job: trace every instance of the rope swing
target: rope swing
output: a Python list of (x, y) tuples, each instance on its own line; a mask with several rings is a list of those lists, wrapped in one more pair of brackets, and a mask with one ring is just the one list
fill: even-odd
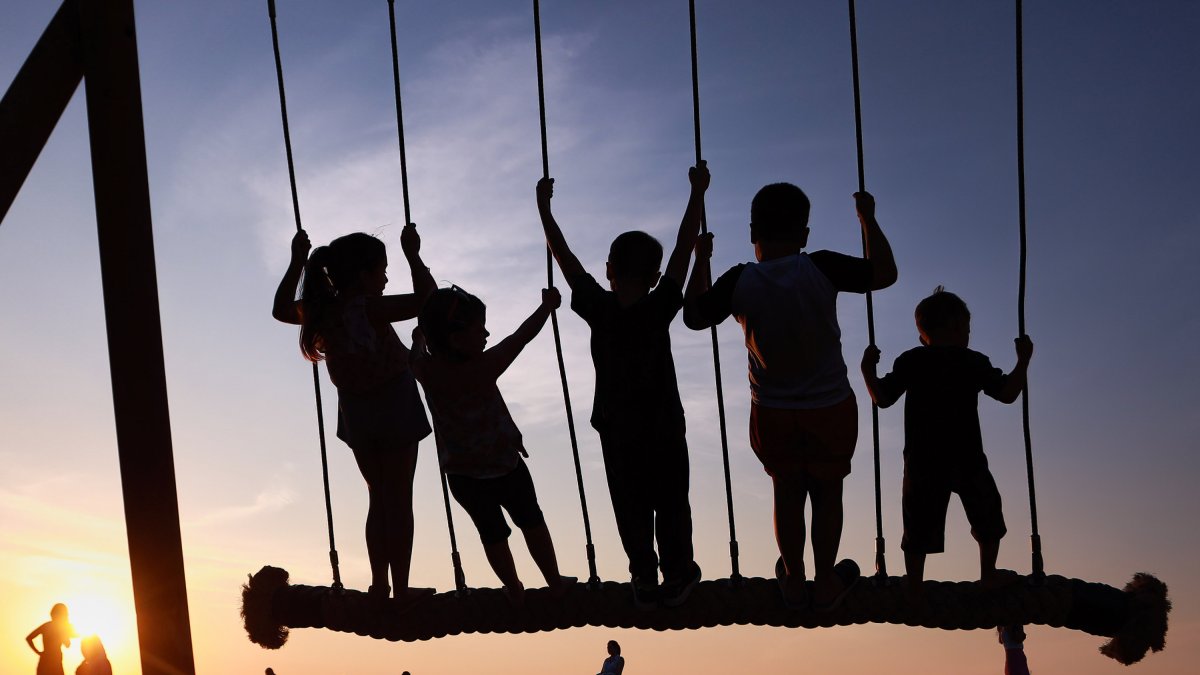
[[(1024, 155), (1024, 125), (1022, 0), (1015, 0), (1016, 16), (1016, 47), (1017, 155), (1019, 227), (1020, 247), (1018, 309), (1018, 335), (1026, 337), (1025, 320), (1026, 271), (1027, 248), (1026, 225), (1026, 201)], [(1028, 387), (1027, 381), (1022, 391), (1022, 417), (1030, 509), (1031, 527), (1032, 573), (1035, 580), (1041, 581), (1045, 576), (1038, 523), (1029, 412)]]
[[(883, 534), (880, 456), (879, 411), (878, 406), (873, 400), (871, 404), (876, 529), (875, 576), (876, 582), (888, 579), (885, 555), (885, 539)], [(849, 0), (849, 21), (856, 138), (858, 182), (858, 192), (866, 192), (865, 179), (861, 103), (858, 50), (855, 4), (854, 0)], [(865, 294), (869, 346), (876, 347), (873, 307), (873, 293), (869, 288)], [(865, 228), (862, 233), (863, 258), (869, 258), (869, 251)]]
[[(340, 575), (338, 556), (335, 543), (325, 430), (318, 363), (313, 362), (312, 366), (325, 503), (329, 544), (329, 558), (332, 570), (332, 588), (341, 590), (343, 586)], [(285, 91), (276, 20), (276, 9), (274, 0), (268, 0), (268, 11), (270, 20), (284, 138), (294, 214), (297, 232), (302, 231), (302, 227), (287, 111)], [(405, 204), (407, 210), (407, 198)]]
[[(405, 224), (412, 222), (409, 193), (401, 93), (399, 70), (399, 62), (394, 0), (388, 0), (388, 4), (391, 50), (392, 52), (393, 79), (401, 173), (401, 184)], [(462, 593), (468, 591), (457, 545), (446, 475), (441, 466), (439, 454), (439, 467), (440, 481), (451, 547), (453, 569), (456, 591)]]
[[(736, 534), (730, 468), (729, 452), (717, 329), (716, 326), (710, 326), (715, 376), (715, 383), (727, 505), (731, 567), (730, 581), (734, 584), (740, 584), (743, 579), (739, 570), (739, 552)], [(702, 159), (700, 121), (697, 34), (695, 0), (689, 0), (693, 119), (696, 161), (698, 167)], [(708, 233), (705, 211), (702, 207), (700, 221), (702, 234)], [(706, 267), (706, 273), (711, 271)]]
[[(572, 408), (563, 355), (561, 338), (556, 309), (550, 315), (558, 365), (564, 400), (569, 435), (572, 451), (578, 491), (581, 505), (586, 543), (586, 552), (589, 570), (588, 588), (597, 588), (601, 581), (597, 573), (594, 548), (584, 486)], [(549, 178), (547, 127), (545, 104), (542, 47), (540, 20), (540, 0), (533, 0), (533, 10), (540, 131), (543, 178)], [(554, 262), (552, 252), (547, 244), (546, 252), (547, 268), (547, 282), (549, 287), (554, 287)]]

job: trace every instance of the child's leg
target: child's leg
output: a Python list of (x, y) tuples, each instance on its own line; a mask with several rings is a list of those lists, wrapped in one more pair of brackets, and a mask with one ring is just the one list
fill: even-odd
[(552, 539), (547, 527), (544, 522), (539, 526), (521, 528), (522, 532), (532, 557), (550, 588), (556, 588), (560, 585), (562, 580)]
[(560, 574), (553, 542), (540, 507), (537, 502), (535, 489), (527, 467), (521, 460), (517, 467), (510, 473), (496, 480), (498, 488), (497, 495), (515, 524), (521, 529), (531, 555), (546, 581), (549, 588), (559, 590), (576, 580), (564, 578)]
[(839, 547), (843, 524), (843, 507), (842, 502), (843, 478), (825, 479), (809, 478), (813, 505), (812, 526), (812, 542), (814, 558), (815, 603), (819, 606), (833, 601), (844, 589), (844, 585), (836, 576), (833, 571)]
[(601, 434), (601, 442), (605, 465), (605, 471), (618, 532), (629, 563), (628, 568), (631, 576), (647, 584), (656, 585), (658, 578), (658, 558), (654, 550), (655, 517), (648, 485), (644, 481), (644, 467), (637, 465), (646, 448), (622, 443), (612, 434)]
[(650, 475), (655, 480), (653, 500), (655, 515), (655, 535), (658, 545), (664, 582), (679, 582), (694, 579), (697, 569), (694, 563), (693, 530), (689, 497), (690, 470), (686, 439), (668, 439), (660, 442), (650, 467)]
[(778, 547), (786, 568), (789, 581), (803, 581), (805, 577), (803, 557), (806, 538), (805, 505), (809, 488), (805, 477), (801, 474), (794, 475), (777, 475), (772, 477), (774, 492), (774, 527)]
[(360, 472), (367, 484), (369, 493), (368, 510), (365, 528), (366, 545), (371, 572), (371, 589), (373, 593), (387, 594), (389, 586), (389, 550), (383, 494), (385, 490), (381, 457), (385, 451), (380, 446), (360, 446), (351, 448)]
[(1002, 513), (1002, 501), (990, 471), (983, 465), (965, 473), (955, 486), (971, 526), (971, 531), (979, 546), (980, 564), (980, 579), (984, 586), (998, 586), (1015, 579), (1017, 574), (1008, 570), (998, 571), (996, 565), (1001, 538), (1007, 533)]
[(487, 556), (488, 565), (492, 565), (492, 570), (509, 591), (509, 596), (512, 597), (512, 593), (516, 592), (519, 597), (524, 588), (521, 582), (521, 578), (517, 576), (517, 569), (516, 564), (512, 559), (512, 551), (509, 547), (509, 539), (503, 539), (498, 542), (493, 542), (489, 544), (484, 544), (484, 551)]
[[(414, 522), (412, 506), (412, 489), (417, 457), (417, 444), (413, 443), (399, 448), (393, 448), (384, 454), (383, 471), (382, 509), (384, 513), (384, 525), (387, 542), (387, 557), (395, 590), (394, 597), (403, 598), (409, 595), (409, 578), (414, 532)], [(414, 592), (420, 596), (429, 592), (425, 589)]]
[(910, 550), (904, 550), (904, 556), (906, 575), (905, 581), (907, 590), (911, 593), (916, 594), (921, 594), (922, 587), (926, 554), (922, 552)]
[(1000, 541), (998, 538), (993, 540), (985, 540), (979, 541), (980, 571), (981, 580), (986, 581), (995, 575)]

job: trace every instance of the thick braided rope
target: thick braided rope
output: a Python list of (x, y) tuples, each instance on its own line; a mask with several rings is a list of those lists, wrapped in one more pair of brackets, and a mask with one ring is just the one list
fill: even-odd
[(1148, 649), (1162, 650), (1169, 608), (1165, 585), (1150, 575), (1139, 574), (1123, 591), (1106, 585), (1050, 575), (1041, 584), (1022, 583), (987, 592), (973, 582), (925, 582), (923, 602), (908, 601), (901, 579), (889, 578), (884, 584), (864, 579), (852, 588), (838, 608), (827, 612), (789, 609), (782, 600), (775, 580), (745, 578), (737, 586), (726, 580), (701, 581), (684, 606), (639, 612), (634, 606), (630, 584), (608, 581), (591, 590), (579, 584), (561, 598), (554, 598), (547, 589), (529, 589), (524, 608), (513, 608), (501, 590), (478, 589), (467, 595), (444, 592), (408, 608), (352, 590), (333, 592), (330, 588), (287, 584), (287, 571), (266, 566), (243, 587), (243, 615), (250, 640), (267, 648), (278, 648), (286, 642), (288, 628), (323, 628), (393, 641), (425, 640), (463, 633), (514, 633), (547, 631), (586, 626), (664, 630), (679, 630), (734, 625), (759, 625), (799, 628), (884, 623), (950, 630), (988, 629), (998, 625), (1031, 624), (1064, 627), (1113, 638), (1104, 648), (1105, 654), (1127, 663), (1137, 662)]

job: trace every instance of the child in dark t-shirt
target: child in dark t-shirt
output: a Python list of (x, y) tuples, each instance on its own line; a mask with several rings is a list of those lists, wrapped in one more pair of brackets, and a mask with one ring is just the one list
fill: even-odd
[[(597, 376), (591, 423), (600, 436), (608, 485), (621, 541), (629, 560), (636, 605), (640, 608), (681, 605), (702, 576), (693, 556), (691, 514), (689, 500), (689, 463), (684, 416), (671, 351), (669, 325), (682, 307), (682, 286), (697, 236), (709, 174), (703, 162), (689, 171), (691, 193), (665, 273), (659, 273), (663, 248), (651, 235), (637, 231), (621, 233), (611, 244), (606, 272), (610, 290), (605, 290), (572, 253), (550, 209), (554, 179), (544, 178), (537, 184), (537, 201), (548, 244), (572, 290), (571, 307), (591, 328), (590, 348)], [(663, 581), (660, 589), (658, 582), (660, 561)]]
[(993, 366), (985, 355), (969, 349), (970, 312), (961, 298), (940, 288), (919, 303), (914, 314), (923, 346), (905, 352), (895, 360), (892, 372), (880, 378), (875, 374), (881, 351), (870, 345), (863, 355), (862, 370), (868, 391), (880, 408), (887, 408), (907, 392), (905, 419), (904, 475), (902, 501), (904, 529), (903, 543), (908, 591), (920, 595), (926, 554), (943, 552), (946, 511), (951, 493), (958, 493), (980, 550), (981, 584), (992, 588), (1015, 579), (1015, 573), (995, 568), (1000, 540), (1006, 533), (999, 494), (984, 454), (978, 415), (978, 392), (982, 392), (1003, 403), (1013, 403), (1024, 388), (1033, 346), (1027, 335), (1016, 339), (1017, 364), (1008, 375)]

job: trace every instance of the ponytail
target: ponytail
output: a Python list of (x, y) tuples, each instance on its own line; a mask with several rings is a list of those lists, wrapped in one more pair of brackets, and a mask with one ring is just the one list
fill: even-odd
[(324, 359), (323, 332), (329, 327), (332, 318), (331, 311), (342, 295), (355, 289), (360, 282), (360, 274), (386, 261), (386, 248), (381, 240), (363, 233), (353, 233), (335, 239), (327, 246), (318, 247), (312, 251), (305, 267), (301, 283), (301, 318), (300, 347), (302, 354), (309, 360), (315, 362)]

